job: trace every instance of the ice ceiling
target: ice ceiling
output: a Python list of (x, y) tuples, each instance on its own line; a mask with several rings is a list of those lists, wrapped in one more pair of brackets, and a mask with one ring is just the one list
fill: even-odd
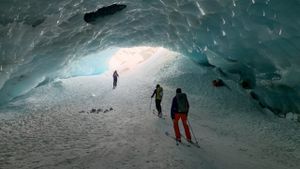
[[(6, 103), (15, 97), (25, 93), (29, 91), (40, 83), (64, 76), (65, 70), (71, 63), (84, 56), (113, 47), (127, 47), (144, 46), (163, 47), (180, 53), (191, 58), (200, 65), (214, 66), (216, 71), (220, 72), (220, 77), (234, 80), (238, 83), (245, 82), (247, 88), (259, 98), (259, 102), (264, 106), (268, 107), (274, 112), (299, 112), (299, 105), (300, 59), (299, 55), (300, 51), (300, 0), (294, 0), (144, 0), (124, 0), (120, 1), (102, 0), (53, 0), (49, 1), (35, 0), (0, 0), (0, 7), (0, 100), (0, 104)], [(114, 4), (126, 4), (126, 8), (112, 15), (98, 19), (94, 24), (88, 24), (83, 19), (84, 13), (95, 11), (100, 8)]]

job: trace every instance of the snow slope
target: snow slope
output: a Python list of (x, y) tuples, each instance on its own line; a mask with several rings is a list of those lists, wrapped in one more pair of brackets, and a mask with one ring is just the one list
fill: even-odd
[[(257, 103), (248, 96), (247, 92), (232, 81), (225, 81), (228, 87), (216, 88), (212, 87), (211, 82), (217, 75), (212, 68), (202, 67), (183, 57), (162, 52), (145, 61), (135, 68), (124, 72), (119, 72), (120, 76), (118, 87), (113, 91), (111, 72), (107, 72), (99, 76), (79, 77), (57, 81), (47, 85), (37, 88), (22, 99), (16, 100), (7, 107), (0, 109), (0, 168), (7, 169), (53, 169), (130, 169), (134, 168), (153, 169), (164, 168), (181, 169), (295, 169), (300, 165), (300, 147), (299, 124), (275, 117), (266, 110), (261, 110)], [(173, 135), (172, 123), (169, 116), (171, 101), (177, 87), (181, 87), (183, 91), (187, 93), (191, 107), (189, 116), (190, 122), (201, 147), (199, 148), (182, 145), (177, 146), (172, 138), (165, 135), (165, 131)], [(164, 88), (164, 97), (162, 102), (163, 113), (167, 115), (166, 119), (160, 119), (153, 115), (152, 110), (155, 106), (153, 101), (150, 109), (150, 97), (157, 82)], [(90, 111), (96, 108), (96, 112)]]

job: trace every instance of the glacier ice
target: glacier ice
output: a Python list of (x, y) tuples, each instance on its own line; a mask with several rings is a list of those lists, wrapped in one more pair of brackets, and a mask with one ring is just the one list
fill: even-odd
[(279, 113), (295, 112), (299, 114), (300, 106), (299, 87), (300, 39), (299, 0), (291, 0), (287, 1), (277, 0), (169, 0), (150, 1), (123, 0), (122, 4), (128, 5), (125, 9), (112, 15), (97, 20), (95, 24), (87, 24), (83, 19), (84, 14), (112, 4), (109, 0), (98, 1), (94, 0), (54, 0), (50, 2), (34, 0), (21, 1), (15, 0), (5, 0), (0, 2), (0, 63), (1, 67), (0, 74), (0, 104), (4, 104), (16, 97), (29, 91), (43, 82), (66, 76), (66, 70), (72, 76), (93, 74), (89, 73), (70, 71), (73, 66), (85, 57), (112, 47), (161, 46), (180, 53), (190, 58), (201, 65), (214, 66), (223, 76), (239, 83), (248, 82), (251, 90), (259, 96), (261, 104)]

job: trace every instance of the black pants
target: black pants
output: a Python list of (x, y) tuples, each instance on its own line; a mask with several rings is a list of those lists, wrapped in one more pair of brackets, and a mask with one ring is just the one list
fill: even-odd
[(113, 83), (113, 87), (114, 89), (117, 85), (117, 80), (118, 79), (114, 78)]
[(161, 100), (157, 99), (155, 99), (156, 107), (157, 110), (160, 115), (161, 113)]

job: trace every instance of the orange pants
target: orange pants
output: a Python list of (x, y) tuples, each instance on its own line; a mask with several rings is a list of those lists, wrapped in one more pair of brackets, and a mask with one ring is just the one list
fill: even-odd
[(175, 114), (175, 118), (173, 119), (173, 123), (176, 139), (179, 140), (181, 139), (181, 136), (179, 128), (178, 122), (181, 118), (183, 124), (186, 136), (186, 137), (187, 140), (191, 140), (191, 136), (188, 124), (187, 123), (187, 116), (186, 114), (176, 113)]

